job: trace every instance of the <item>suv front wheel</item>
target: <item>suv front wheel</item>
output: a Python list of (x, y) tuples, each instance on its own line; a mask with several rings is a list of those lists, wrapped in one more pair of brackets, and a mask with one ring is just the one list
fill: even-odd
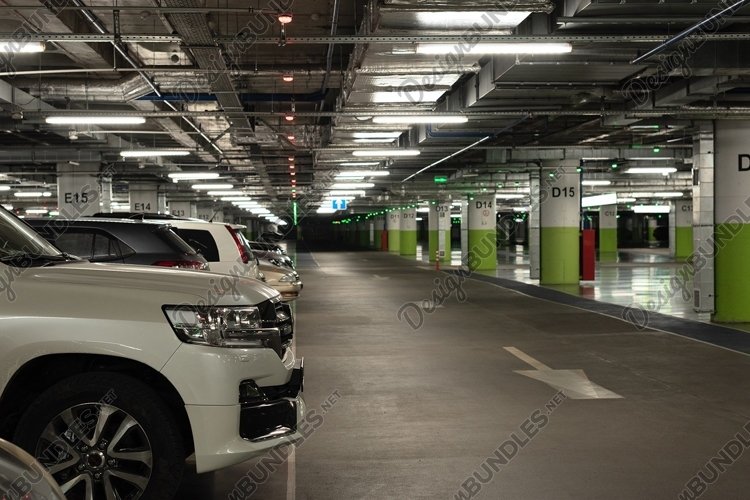
[(182, 477), (185, 456), (184, 445), (171, 412), (151, 389), (134, 378), (116, 373), (86, 373), (63, 380), (42, 393), (29, 407), (22, 417), (15, 434), (15, 442), (37, 458), (51, 473), (69, 500), (136, 500), (141, 498), (170, 499), (174, 497)]

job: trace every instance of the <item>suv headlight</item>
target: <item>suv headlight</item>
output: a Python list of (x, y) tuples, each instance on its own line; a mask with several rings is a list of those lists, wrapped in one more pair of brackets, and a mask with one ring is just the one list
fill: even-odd
[(209, 307), (187, 306), (164, 306), (163, 310), (172, 328), (181, 340), (189, 343), (219, 347), (258, 348), (270, 348), (280, 353), (281, 349), (280, 333), (277, 328), (264, 328), (259, 309), (255, 307), (231, 307), (217, 306)]

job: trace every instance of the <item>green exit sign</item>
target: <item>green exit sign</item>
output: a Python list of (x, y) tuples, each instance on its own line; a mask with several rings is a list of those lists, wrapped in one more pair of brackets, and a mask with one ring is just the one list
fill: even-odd
[(435, 176), (434, 179), (435, 184), (447, 184), (448, 182), (448, 177), (446, 176)]

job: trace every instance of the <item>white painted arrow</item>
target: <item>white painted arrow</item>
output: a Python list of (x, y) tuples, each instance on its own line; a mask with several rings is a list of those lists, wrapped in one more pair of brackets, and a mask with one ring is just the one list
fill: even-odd
[(589, 380), (584, 371), (580, 369), (566, 370), (554, 370), (523, 352), (514, 347), (504, 347), (504, 349), (519, 359), (533, 367), (535, 370), (516, 370), (515, 373), (537, 380), (563, 392), (569, 399), (620, 399), (624, 397)]

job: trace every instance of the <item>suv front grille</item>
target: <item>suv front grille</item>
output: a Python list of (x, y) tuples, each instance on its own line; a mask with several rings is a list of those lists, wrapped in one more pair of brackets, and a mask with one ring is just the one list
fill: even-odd
[(292, 342), (294, 333), (294, 322), (291, 307), (287, 304), (277, 300), (275, 301), (266, 301), (259, 306), (264, 328), (278, 328), (280, 332), (280, 338), (282, 346), (282, 357)]

